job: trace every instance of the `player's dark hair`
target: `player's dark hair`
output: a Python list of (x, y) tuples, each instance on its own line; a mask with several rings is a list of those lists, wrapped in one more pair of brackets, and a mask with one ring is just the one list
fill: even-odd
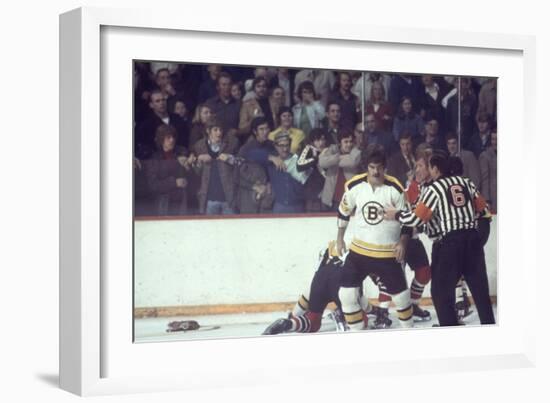
[(368, 144), (366, 147), (364, 146), (361, 147), (361, 167), (363, 170), (367, 170), (368, 163), (369, 159), (369, 155), (375, 152), (381, 153), (385, 155), (385, 151), (383, 146), (379, 144)]
[(386, 155), (384, 151), (379, 149), (376, 149), (366, 155), (366, 166), (368, 167), (369, 164), (373, 163), (378, 164), (382, 164), (385, 168), (386, 164)]

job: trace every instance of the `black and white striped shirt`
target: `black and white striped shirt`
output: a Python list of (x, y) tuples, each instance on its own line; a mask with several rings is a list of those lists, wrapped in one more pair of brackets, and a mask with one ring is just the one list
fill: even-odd
[(444, 236), (452, 231), (476, 228), (479, 215), (487, 210), (487, 204), (473, 183), (467, 178), (456, 176), (440, 178), (431, 183), (422, 194), (414, 211), (400, 211), (397, 216), (402, 225), (418, 227), (426, 224), (426, 233), (431, 239), (440, 236)]
[[(439, 222), (435, 217), (427, 222), (421, 225), (417, 226), (418, 231), (423, 233), (427, 235), (430, 239), (434, 240), (441, 237), (441, 230)], [(430, 182), (419, 184), (419, 189), (420, 191), (417, 198), (411, 203), (413, 211), (419, 203), (422, 197), (426, 192), (427, 188), (432, 183)]]

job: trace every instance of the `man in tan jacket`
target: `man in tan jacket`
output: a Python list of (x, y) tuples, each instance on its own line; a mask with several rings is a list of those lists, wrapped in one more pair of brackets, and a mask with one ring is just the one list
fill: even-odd
[(361, 157), (361, 152), (354, 144), (354, 134), (350, 131), (341, 131), (338, 135), (338, 144), (334, 144), (323, 150), (319, 157), (319, 166), (326, 171), (326, 177), (321, 197), (324, 210), (336, 210), (344, 192), (344, 186), (346, 182), (359, 172)]
[(241, 145), (245, 143), (250, 133), (252, 120), (256, 117), (263, 116), (267, 119), (270, 129), (273, 130), (276, 126), (276, 117), (278, 112), (278, 108), (274, 101), (269, 98), (268, 95), (267, 80), (263, 77), (256, 77), (253, 82), (253, 86), (255, 97), (244, 102), (241, 108), (240, 113), (238, 136)]

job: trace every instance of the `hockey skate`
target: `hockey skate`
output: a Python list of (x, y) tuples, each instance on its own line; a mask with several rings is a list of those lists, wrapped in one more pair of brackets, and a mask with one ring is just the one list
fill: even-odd
[(339, 332), (344, 332), (349, 330), (349, 327), (345, 321), (343, 312), (338, 308), (337, 308), (333, 311), (329, 312), (327, 316), (332, 320), (333, 320), (336, 326), (336, 331)]
[(369, 318), (371, 319), (375, 319), (378, 315), (378, 313), (380, 309), (378, 306), (374, 305), (369, 305), (370, 309), (370, 310), (366, 312)]
[(463, 300), (456, 303), (455, 306), (456, 311), (458, 320), (461, 322), (465, 317), (469, 316), (472, 312), (470, 308), (471, 305), (468, 297), (466, 295)]
[(265, 329), (262, 335), (274, 335), (286, 332), (290, 330), (292, 326), (292, 321), (286, 318), (282, 318), (275, 321)]
[(427, 321), (431, 320), (431, 315), (429, 311), (425, 310), (424, 310), (417, 304), (412, 303), (413, 313), (413, 321), (417, 322), (422, 321)]
[(378, 307), (376, 317), (376, 319), (374, 323), (374, 328), (377, 329), (381, 329), (390, 328), (392, 324), (392, 320), (389, 317), (389, 310), (385, 308), (382, 308)]

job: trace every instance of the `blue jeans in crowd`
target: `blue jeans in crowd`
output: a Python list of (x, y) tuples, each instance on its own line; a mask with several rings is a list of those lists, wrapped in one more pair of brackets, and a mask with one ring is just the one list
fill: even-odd
[(208, 215), (220, 215), (235, 214), (234, 210), (231, 208), (227, 202), (216, 201), (212, 201), (208, 200), (206, 206), (206, 210), (205, 214)]
[(280, 203), (275, 202), (273, 208), (273, 213), (276, 214), (293, 214), (302, 213), (306, 210), (305, 209), (303, 204), (295, 205), (287, 205)]

